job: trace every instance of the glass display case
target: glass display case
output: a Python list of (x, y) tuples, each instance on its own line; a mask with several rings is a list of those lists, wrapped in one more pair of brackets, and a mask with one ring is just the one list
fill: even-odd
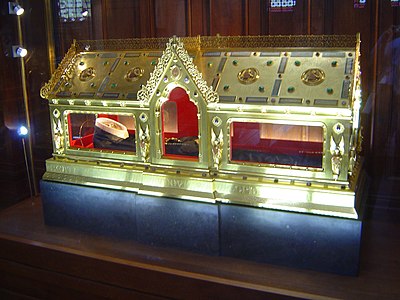
[(136, 151), (135, 129), (135, 120), (133, 116), (125, 115), (97, 114), (70, 112), (67, 117), (68, 123), (69, 148), (83, 149), (110, 150), (134, 152)]
[[(42, 88), (41, 95), (49, 100), (53, 134), (54, 158), (48, 161), (44, 180), (133, 190), (141, 193), (216, 203), (220, 202), (358, 219), (360, 202), (357, 190), (363, 185), (360, 124), (361, 88), (359, 60), (360, 40), (357, 36), (301, 36), (217, 37), (138, 39), (107, 41), (79, 41), (74, 43), (50, 81)], [(94, 170), (104, 168), (104, 176)]]
[(295, 167), (322, 168), (322, 162), (324, 133), (323, 124), (313, 126), (305, 125), (294, 125), (274, 123), (250, 122), (240, 122), (231, 122), (231, 135), (230, 139), (231, 149), (230, 158), (232, 162), (258, 163), (274, 165), (285, 165)]

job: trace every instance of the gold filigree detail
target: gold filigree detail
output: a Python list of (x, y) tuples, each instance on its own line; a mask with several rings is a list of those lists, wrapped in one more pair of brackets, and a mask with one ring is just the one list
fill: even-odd
[[(360, 36), (348, 35), (283, 35), (281, 36), (211, 36), (181, 37), (180, 39), (186, 49), (189, 51), (204, 49), (237, 48), (286, 48), (290, 47), (337, 48), (354, 48)], [(138, 49), (149, 50), (162, 50), (169, 41), (169, 38), (135, 38), (133, 39), (88, 40), (77, 41), (76, 44), (78, 51), (100, 51), (105, 50), (114, 51)]]
[[(91, 51), (101, 51), (105, 50), (110, 51), (116, 51), (137, 49), (148, 50), (163, 50), (165, 46), (169, 41), (168, 37), (162, 38), (144, 38), (122, 39), (96, 40), (85, 40), (77, 41), (76, 44), (79, 51), (87, 51), (88, 48)], [(199, 37), (184, 37), (180, 39), (184, 44), (185, 48), (189, 50), (194, 50), (199, 49), (200, 45), (200, 41)]]
[(146, 84), (138, 91), (137, 98), (141, 103), (141, 104), (149, 102), (151, 97), (154, 93), (158, 84), (162, 78), (164, 71), (168, 65), (169, 62), (172, 57), (172, 51), (170, 43), (167, 43), (166, 48), (161, 56), (158, 61), (154, 70), (150, 75), (150, 77)]
[(54, 149), (55, 153), (60, 154), (64, 153), (64, 131), (61, 124), (60, 113), (58, 110), (54, 110), (53, 113), (54, 118), (53, 119), (53, 137)]
[(330, 150), (332, 157), (331, 156), (332, 171), (333, 177), (336, 181), (337, 180), (340, 174), (341, 163), (342, 163), (344, 153), (345, 153), (344, 137), (342, 135), (340, 141), (337, 145), (332, 135), (331, 137), (330, 144)]
[(41, 88), (40, 93), (41, 97), (45, 99), (50, 99), (50, 93), (55, 94), (59, 87), (69, 81), (72, 75), (73, 71), (75, 67), (75, 63), (77, 59), (77, 48), (74, 42), (63, 59), (54, 73), (48, 83), (47, 83)]
[(82, 81), (88, 81), (94, 78), (96, 74), (96, 73), (93, 67), (90, 67), (85, 69), (80, 73), (79, 78)]
[(175, 57), (179, 58), (188, 73), (202, 95), (204, 100), (207, 102), (218, 102), (218, 95), (212, 88), (208, 86), (206, 82), (202, 77), (202, 75), (194, 64), (192, 59), (184, 47), (184, 45), (179, 38), (174, 37), (170, 39), (166, 46), (166, 47), (154, 70), (150, 75), (150, 78), (147, 83), (138, 93), (138, 99), (142, 104), (148, 103), (155, 92), (157, 87), (161, 81), (171, 60)]
[(202, 74), (198, 70), (196, 65), (194, 65), (192, 57), (190, 57), (188, 53), (184, 47), (184, 45), (179, 38), (174, 38), (170, 39), (170, 44), (172, 44), (178, 57), (179, 57), (190, 76), (202, 95), (204, 100), (208, 103), (214, 102), (218, 102), (218, 94), (214, 91), (213, 91), (212, 87), (208, 86), (206, 81), (202, 78)]
[(136, 81), (142, 77), (144, 73), (144, 69), (140, 67), (135, 67), (129, 70), (128, 71), (125, 76), (125, 80), (129, 82), (131, 82)]
[(356, 36), (352, 35), (286, 35), (284, 36), (205, 36), (200, 38), (201, 49), (220, 49), (243, 48), (251, 49), (262, 48), (288, 48), (292, 47), (321, 48), (353, 48), (356, 44)]
[(171, 76), (174, 80), (178, 80), (181, 76), (181, 71), (179, 67), (180, 66), (174, 65), (171, 68)]
[(325, 78), (325, 74), (323, 70), (317, 68), (313, 68), (307, 70), (302, 73), (301, 78), (304, 84), (311, 86), (319, 85), (319, 84), (323, 82)]
[(221, 161), (222, 156), (223, 144), (223, 134), (222, 130), (220, 130), (218, 135), (215, 133), (213, 129), (211, 131), (212, 136), (211, 137), (211, 142), (213, 158), (214, 164), (213, 162), (214, 168), (218, 169)]
[(140, 129), (139, 136), (140, 147), (142, 159), (144, 162), (148, 162), (149, 158), (150, 140), (149, 127), (147, 124), (144, 130), (141, 125), (139, 128)]
[(237, 77), (240, 83), (245, 84), (250, 84), (256, 82), (259, 77), (259, 71), (255, 68), (247, 68), (242, 70), (238, 73)]

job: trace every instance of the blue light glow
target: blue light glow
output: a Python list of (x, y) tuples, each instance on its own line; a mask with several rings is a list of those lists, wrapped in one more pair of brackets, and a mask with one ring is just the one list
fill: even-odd
[(28, 129), (24, 126), (23, 125), (19, 127), (18, 130), (18, 135), (22, 137), (24, 137), (28, 135)]

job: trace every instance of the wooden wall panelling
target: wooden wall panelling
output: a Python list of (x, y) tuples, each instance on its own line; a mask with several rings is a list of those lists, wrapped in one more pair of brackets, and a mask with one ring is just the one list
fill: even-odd
[(140, 37), (155, 37), (155, 23), (154, 4), (154, 0), (139, 0), (140, 6), (139, 4), (139, 9), (140, 31)]
[(177, 37), (189, 35), (188, 28), (190, 27), (188, 23), (189, 8), (187, 0), (171, 0), (167, 1), (159, 0), (155, 0), (154, 3), (154, 9), (155, 29), (155, 33), (156, 37), (170, 37), (174, 35), (179, 36)]
[(92, 26), (92, 35), (93, 39), (104, 39), (104, 32), (107, 24), (106, 22), (106, 18), (104, 18), (106, 11), (103, 10), (102, 5), (103, 0), (92, 0), (91, 4), (92, 12), (91, 20)]
[(262, 19), (266, 14), (266, 10), (264, 5), (264, 1), (256, 0), (248, 0), (247, 2), (246, 0), (247, 10), (247, 27), (246, 34), (249, 35), (262, 35)]
[(209, 21), (210, 35), (217, 35), (217, 34), (230, 36), (237, 35), (246, 35), (246, 18), (244, 13), (242, 13), (246, 11), (246, 5), (247, 1), (241, 0), (209, 0)]
[(374, 22), (370, 20), (374, 17), (374, 5), (373, 1), (368, 1), (364, 8), (354, 8), (354, 4), (353, 1), (332, 1), (332, 26), (331, 24), (332, 34), (352, 34), (360, 33), (361, 37), (361, 64), (363, 88), (364, 97), (369, 94), (369, 77), (370, 71), (369, 69), (372, 65), (371, 51), (372, 43), (370, 38), (374, 31)]
[[(70, 47), (74, 39), (77, 40), (95, 39), (94, 33), (92, 21), (92, 17), (89, 17), (82, 21), (78, 21), (64, 22), (61, 21), (59, 15), (58, 1), (52, 1), (53, 17), (54, 27), (56, 46), (56, 52), (57, 62), (60, 62), (63, 57)], [(40, 22), (44, 23), (44, 15), (40, 21)]]
[(333, 30), (332, 28), (333, 22), (333, 1), (327, 0), (308, 0), (308, 4), (310, 12), (309, 30), (309, 34), (321, 35), (322, 34), (331, 34)]
[(260, 22), (260, 34), (263, 35), (268, 35), (269, 31), (268, 24), (269, 26), (269, 16), (267, 10), (267, 6), (269, 2), (269, 0), (260, 0), (260, 13), (261, 17)]
[(62, 59), (70, 47), (74, 39), (77, 40), (83, 40), (92, 39), (91, 30), (91, 25), (90, 18), (82, 22), (73, 22), (63, 23), (59, 22), (57, 26), (58, 27), (60, 44), (60, 49), (61, 50), (57, 51), (59, 55), (57, 60)]
[(208, 10), (206, 8), (207, 6), (205, 1), (189, 0), (187, 1), (188, 13), (188, 35), (193, 36), (201, 35), (203, 36), (208, 34), (208, 30), (207, 13)]
[(105, 39), (110, 39), (131, 38), (140, 36), (139, 9), (140, 1), (136, 0), (135, 1), (123, 0), (116, 1), (102, 1), (102, 11), (106, 13), (106, 18), (103, 17), (104, 26), (103, 27), (103, 35)]
[(269, 8), (269, 1), (267, 1), (268, 12), (268, 29), (265, 30), (271, 35), (294, 35), (307, 34), (307, 28), (309, 15), (308, 10), (308, 4), (307, 0), (296, 0), (296, 5), (293, 9), (293, 11), (283, 12), (272, 12)]

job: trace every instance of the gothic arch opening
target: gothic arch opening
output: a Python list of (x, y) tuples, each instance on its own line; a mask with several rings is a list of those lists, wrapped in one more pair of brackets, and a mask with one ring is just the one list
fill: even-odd
[(196, 105), (191, 101), (186, 91), (182, 88), (176, 86), (170, 93), (167, 100), (162, 104), (161, 109), (162, 138), (163, 150), (163, 157), (170, 158), (188, 160), (198, 160), (199, 152), (199, 146), (198, 109)]

